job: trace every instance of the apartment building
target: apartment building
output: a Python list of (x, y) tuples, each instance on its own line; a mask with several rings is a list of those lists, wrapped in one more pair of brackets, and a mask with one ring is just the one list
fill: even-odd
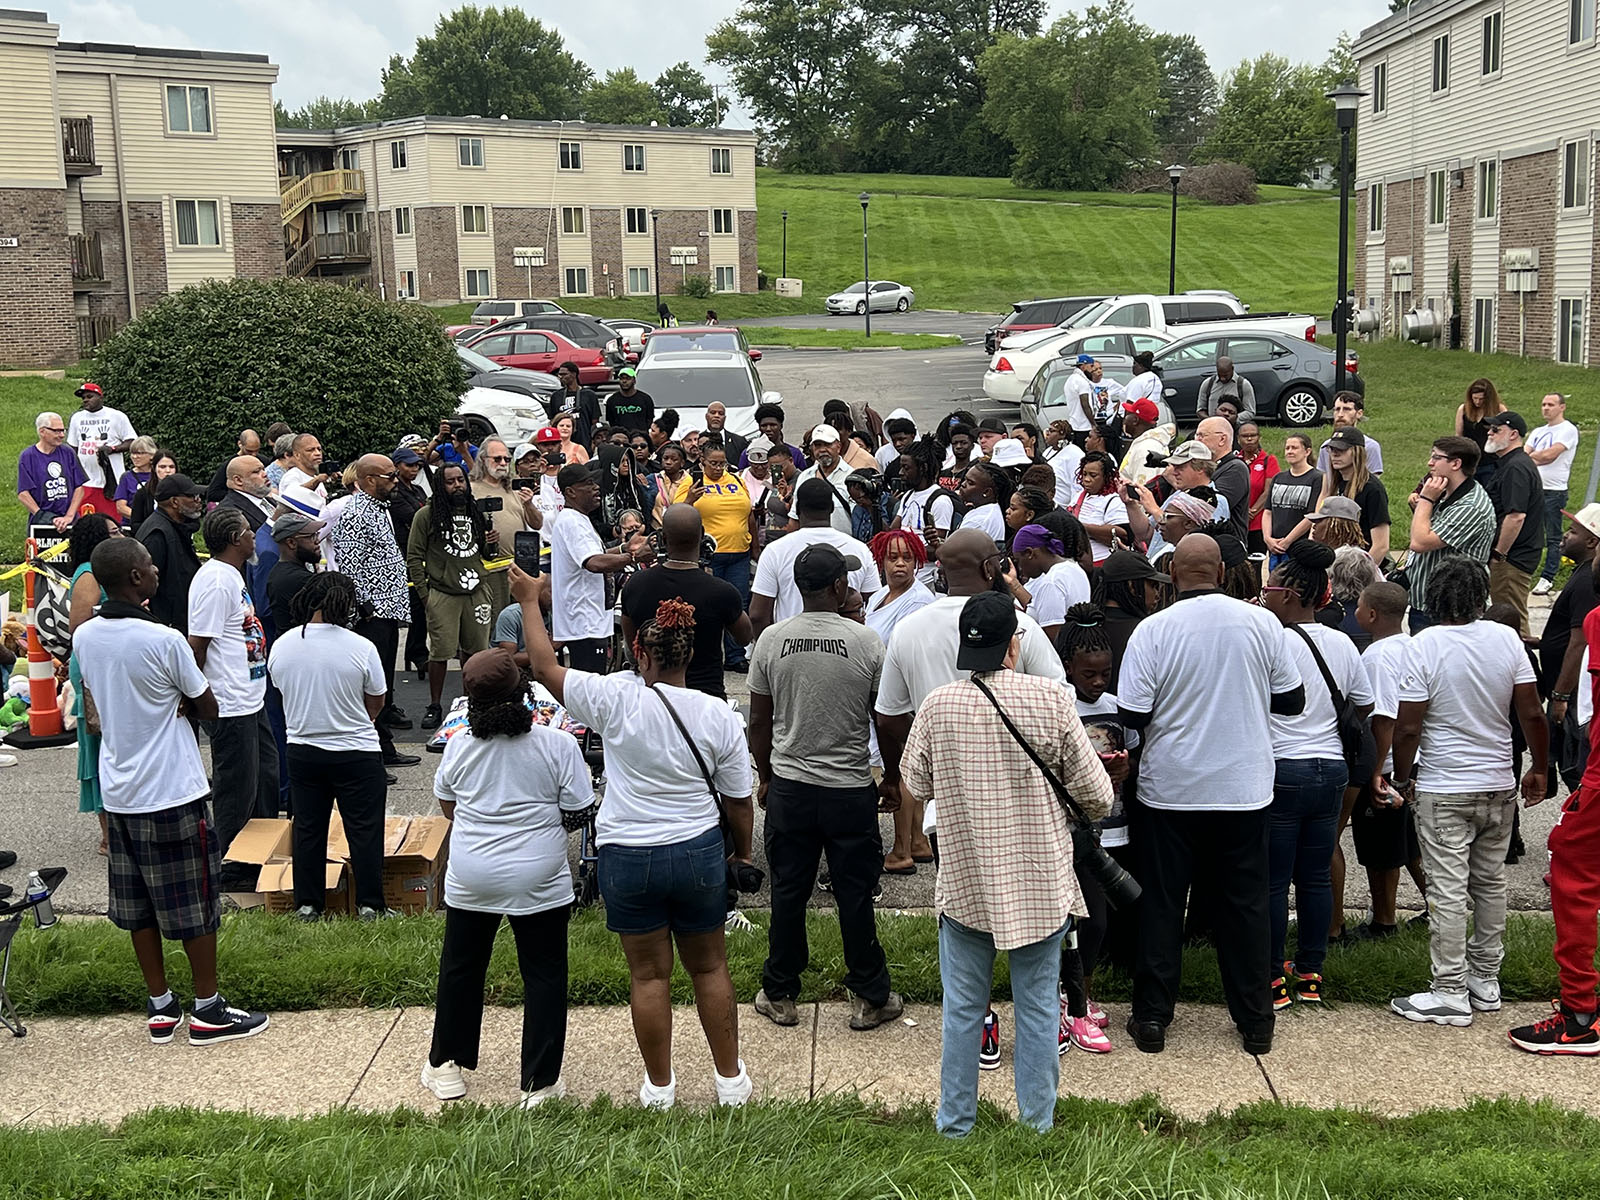
[(1353, 275), (1357, 301), (1380, 309), (1388, 333), (1412, 307), (1461, 318), (1463, 344), (1476, 350), (1520, 353), (1574, 363), (1600, 364), (1600, 331), (1594, 248), (1600, 230), (1595, 139), (1600, 133), (1600, 49), (1596, 37), (1597, 0), (1418, 0), (1362, 32), (1354, 47), (1366, 96), (1359, 116)]
[(214, 277), (282, 275), (285, 263), (275, 153), (272, 89), (278, 68), (259, 55), (58, 41), (58, 28), (41, 12), (0, 9), (0, 362), (32, 366), (73, 361), (126, 320), (183, 286)]
[(748, 131), (600, 125), (570, 122), (420, 116), (321, 131), (280, 129), (277, 135), (289, 274), (330, 277), (379, 289), (387, 297), (442, 303), (497, 297), (572, 297), (640, 295), (673, 295), (688, 274), (705, 275), (717, 291), (757, 291), (755, 137)]

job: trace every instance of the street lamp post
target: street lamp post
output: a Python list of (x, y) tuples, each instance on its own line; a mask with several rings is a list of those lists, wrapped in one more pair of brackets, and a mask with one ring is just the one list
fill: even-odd
[(1182, 165), (1175, 164), (1167, 166), (1167, 173), (1171, 182), (1171, 231), (1169, 257), (1169, 285), (1168, 294), (1175, 294), (1175, 264), (1179, 182), (1187, 169)]
[(659, 238), (659, 224), (660, 210), (652, 209), (650, 213), (652, 233), (653, 257), (652, 273), (654, 277), (656, 298), (656, 310), (659, 321), (662, 307), (660, 277)]
[(867, 211), (870, 198), (869, 193), (863, 191), (858, 198), (861, 206), (863, 219), (863, 283), (864, 287), (863, 300), (865, 323), (865, 336), (871, 338), (870, 310), (870, 276), (868, 252), (868, 234)]
[(786, 210), (782, 210), (780, 215), (782, 222), (782, 265), (781, 274), (783, 278), (788, 278), (787, 265), (787, 222), (789, 214)]
[(1326, 94), (1333, 101), (1340, 138), (1339, 187), (1340, 191), (1336, 306), (1332, 318), (1336, 340), (1334, 374), (1336, 392), (1345, 390), (1347, 339), (1350, 321), (1348, 300), (1348, 213), (1350, 186), (1349, 173), (1350, 141), (1361, 99), (1367, 94), (1352, 82), (1344, 82)]

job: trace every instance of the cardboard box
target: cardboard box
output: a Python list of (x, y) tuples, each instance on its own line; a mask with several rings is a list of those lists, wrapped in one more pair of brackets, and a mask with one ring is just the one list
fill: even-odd
[[(293, 822), (285, 819), (251, 819), (229, 846), (224, 857), (226, 861), (259, 866), (257, 891), (266, 910), (273, 913), (286, 913), (294, 911), (292, 858)], [(344, 859), (331, 859), (325, 863), (324, 913), (342, 914), (353, 912), (347, 867)]]
[[(442, 816), (386, 817), (383, 844), (383, 885), (385, 906), (407, 914), (435, 911), (442, 907), (444, 879), (448, 859), (450, 820)], [(350, 853), (342, 821), (336, 812), (330, 822), (328, 856), (330, 860), (348, 864)]]

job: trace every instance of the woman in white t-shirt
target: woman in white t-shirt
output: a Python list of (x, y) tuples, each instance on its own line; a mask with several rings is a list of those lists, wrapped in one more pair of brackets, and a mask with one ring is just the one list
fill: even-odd
[(1014, 597), (1042, 628), (1053, 645), (1064, 626), (1070, 607), (1090, 601), (1090, 587), (1087, 575), (1080, 565), (1067, 556), (1065, 543), (1043, 524), (1029, 523), (1014, 533), (1011, 558), (1015, 568), (1005, 576)]
[[(1274, 1010), (1287, 1009), (1292, 999), (1314, 1003), (1322, 1002), (1322, 973), (1332, 915), (1331, 863), (1349, 771), (1337, 724), (1337, 712), (1322, 666), (1344, 698), (1360, 707), (1364, 721), (1374, 702), (1370, 681), (1352, 642), (1343, 632), (1317, 623), (1316, 614), (1328, 598), (1334, 551), (1318, 542), (1303, 539), (1290, 544), (1286, 560), (1270, 576), (1260, 601), (1289, 631), (1285, 642), (1304, 683), (1306, 699), (1301, 713), (1291, 716), (1273, 714), (1270, 721), (1275, 763), (1274, 792), (1269, 815), (1270, 922), (1274, 969), (1272, 986)], [(1292, 963), (1284, 959), (1288, 920), (1288, 891), (1294, 883), (1298, 916), (1297, 951)]]
[[(639, 1097), (647, 1107), (668, 1108), (675, 1103), (675, 1078), (671, 1062), (671, 979), (674, 945), (689, 974), (716, 1068), (714, 1081), (718, 1104), (743, 1105), (754, 1089), (738, 1053), (737, 1012), (724, 941), (729, 875), (755, 875), (750, 855), (753, 824), (751, 762), (741, 722), (725, 702), (687, 687), (685, 677), (694, 642), (694, 608), (679, 599), (668, 599), (637, 632), (633, 649), (639, 674), (602, 675), (562, 668), (536, 610), (523, 624), (530, 669), (577, 722), (601, 734), (606, 762), (607, 791), (596, 821), (599, 883), (609, 929), (619, 935), (629, 967), (634, 1030), (647, 1072)], [(537, 603), (537, 580), (511, 568), (512, 598), (530, 608)], [(716, 790), (733, 839), (733, 855), (726, 856)]]
[(1104, 450), (1086, 453), (1079, 471), (1079, 480), (1082, 490), (1070, 510), (1084, 526), (1091, 541), (1094, 561), (1097, 565), (1107, 557), (1115, 546), (1115, 533), (1120, 529), (1126, 541), (1130, 536), (1128, 513), (1124, 502), (1117, 490), (1119, 481), (1115, 460)]
[(477, 1070), (486, 972), (502, 916), (514, 934), (524, 991), (520, 1076), (523, 1109), (566, 1094), (561, 1075), (566, 1030), (568, 924), (574, 892), (567, 856), (567, 831), (581, 826), (596, 806), (592, 785), (575, 737), (558, 729), (533, 723), (525, 682), (511, 652), (497, 646), (473, 655), (462, 670), (468, 725), (449, 740), (435, 779), (435, 794), (454, 820), (445, 885), (446, 915), (431, 1049), (420, 1074), (423, 1085), (443, 1100), (461, 1097), (466, 1091), (462, 1070)]

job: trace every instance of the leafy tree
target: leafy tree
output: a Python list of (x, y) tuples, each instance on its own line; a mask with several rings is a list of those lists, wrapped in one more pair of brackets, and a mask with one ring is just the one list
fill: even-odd
[(979, 68), (989, 92), (982, 111), (987, 123), (1017, 146), (1011, 177), (1020, 185), (1095, 190), (1111, 187), (1156, 150), (1153, 115), (1160, 110), (1159, 67), (1148, 29), (1134, 21), (1127, 0), (1112, 0), (1104, 6), (1090, 6), (1082, 16), (1073, 13), (1056, 21), (1044, 36), (1032, 38), (1004, 35), (980, 57)]
[(286, 109), (280, 101), (275, 101), (276, 126), (280, 128), (327, 129), (356, 124), (373, 119), (376, 114), (377, 101), (358, 102), (347, 98), (333, 98), (322, 95), (292, 112)]
[(1168, 161), (1186, 162), (1210, 131), (1218, 104), (1217, 82), (1203, 49), (1193, 36), (1157, 33), (1152, 40), (1160, 71), (1159, 92), (1163, 110), (1155, 122), (1155, 134), (1163, 157)]
[(656, 102), (663, 113), (667, 124), (678, 127), (717, 127), (727, 115), (728, 101), (718, 98), (715, 91), (700, 71), (684, 61), (671, 66), (657, 78), (653, 86)]
[(583, 94), (582, 111), (583, 119), (591, 123), (629, 125), (644, 125), (663, 120), (664, 114), (652, 86), (638, 77), (632, 66), (609, 71), (603, 79), (592, 81)]
[(193, 474), (229, 453), (239, 429), (284, 420), (294, 429), (316, 432), (331, 455), (349, 458), (394, 446), (402, 434), (436, 429), (441, 418), (455, 411), (465, 381), (453, 348), (441, 335), (437, 317), (419, 306), (385, 302), (370, 293), (309, 281), (236, 279), (188, 286), (143, 313), (99, 348), (94, 373), (138, 426), (153, 431)]
[(1337, 153), (1337, 139), (1322, 68), (1290, 62), (1282, 56), (1269, 53), (1242, 64), (1225, 77), (1214, 130), (1197, 156), (1203, 161), (1236, 161), (1252, 168), (1262, 183), (1292, 185), (1300, 183), (1317, 163)]
[(432, 35), (419, 38), (411, 59), (394, 56), (382, 74), (383, 92), (378, 102), (380, 116), (390, 118), (420, 114), (507, 116), (520, 119), (576, 119), (592, 75), (590, 69), (567, 51), (560, 34), (517, 9), (467, 5), (439, 18)]

